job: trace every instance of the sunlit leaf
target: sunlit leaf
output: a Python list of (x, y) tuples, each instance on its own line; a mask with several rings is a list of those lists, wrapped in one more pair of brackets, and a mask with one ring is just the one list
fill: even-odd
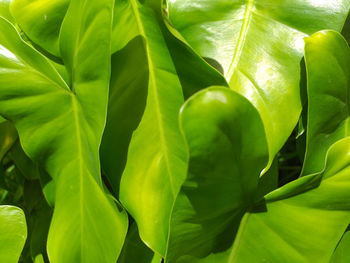
[(322, 31), (306, 39), (305, 57), (308, 74), (308, 111), (306, 152), (302, 175), (306, 175), (323, 170), (327, 150), (333, 143), (342, 138), (350, 135), (350, 53), (350, 49), (345, 39), (339, 34), (333, 31)]
[(298, 121), (301, 110), (299, 83), (300, 70), (298, 66), (303, 55), (304, 37), (326, 28), (340, 31), (350, 7), (350, 0), (285, 0), (279, 1), (267, 0), (231, 1), (220, 0), (216, 1), (206, 0), (169, 0), (167, 8), (171, 22), (177, 28), (187, 41), (202, 57), (211, 59), (220, 64), (223, 69), (223, 73), (229, 83), (231, 88), (248, 98), (258, 110), (263, 120), (268, 142), (270, 154), (270, 163), (288, 138)]
[(11, 206), (0, 206), (0, 261), (8, 263), (18, 263), (20, 255), (24, 245), (27, 235), (26, 220), (23, 211), (17, 207)]
[[(0, 19), (0, 65), (2, 69), (0, 79), (0, 114), (13, 121), (19, 133), (23, 148), (30, 158), (41, 164), (55, 181), (56, 187), (55, 209), (48, 239), (48, 253), (51, 262), (78, 262), (88, 260), (99, 262), (115, 262), (120, 252), (126, 232), (127, 224), (127, 217), (124, 211), (120, 209), (103, 189), (100, 174), (99, 153), (98, 151), (105, 123), (110, 72), (110, 41), (113, 1), (85, 1), (73, 0), (71, 4), (62, 26), (60, 41), (61, 53), (71, 80), (67, 83), (46, 58), (22, 41), (14, 27), (3, 19)], [(92, 227), (97, 231), (91, 231)]]

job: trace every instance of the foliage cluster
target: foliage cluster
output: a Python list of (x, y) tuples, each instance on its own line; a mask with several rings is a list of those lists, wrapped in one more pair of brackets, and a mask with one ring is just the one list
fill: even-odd
[(345, 21), (350, 9), (350, 0), (82, 0), (0, 0), (0, 114), (2, 118), (0, 124), (0, 262), (103, 263), (199, 262), (236, 263), (269, 262), (273, 263), (320, 262), (344, 263), (350, 261), (350, 235), (347, 229), (350, 222), (350, 48), (345, 37), (350, 38), (350, 23)]

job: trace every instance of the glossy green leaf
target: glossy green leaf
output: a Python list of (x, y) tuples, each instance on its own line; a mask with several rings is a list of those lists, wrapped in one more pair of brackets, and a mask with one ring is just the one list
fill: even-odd
[(0, 19), (0, 65), (2, 69), (0, 79), (0, 113), (14, 122), (18, 130), (23, 148), (30, 158), (42, 164), (56, 183), (55, 209), (48, 238), (48, 253), (51, 262), (115, 262), (120, 252), (126, 234), (127, 218), (125, 212), (120, 209), (103, 189), (100, 174), (99, 153), (98, 151), (105, 123), (110, 72), (110, 43), (113, 0), (78, 1), (73, 0), (63, 23), (60, 38), (60, 47), (62, 56), (73, 83), (66, 83), (49, 61), (39, 53), (22, 41), (14, 27), (5, 20)]
[[(226, 189), (221, 188), (218, 194), (211, 194), (211, 191), (216, 191), (219, 187), (206, 188), (201, 185), (206, 181), (198, 176), (218, 165), (219, 169), (205, 178), (211, 187), (218, 184), (229, 185), (222, 180), (229, 174), (225, 169), (237, 159), (241, 165), (246, 158), (232, 158), (225, 164), (221, 164), (216, 158), (222, 161), (226, 155), (224, 146), (220, 147), (219, 140), (208, 143), (208, 130), (216, 125), (208, 124), (208, 114), (196, 95), (186, 103), (198, 104), (197, 111), (190, 112), (190, 107), (186, 104), (182, 113), (182, 125), (190, 152), (189, 175), (176, 201), (172, 216), (170, 240), (167, 255), (167, 262), (231, 262), (244, 263), (265, 261), (270, 262), (329, 262), (335, 248), (350, 220), (349, 192), (350, 170), (350, 139), (344, 131), (337, 137), (338, 141), (328, 149), (327, 162), (323, 161), (323, 172), (303, 177), (284, 186), (266, 195), (262, 201), (253, 200), (252, 204), (234, 209), (229, 213), (224, 208), (224, 200), (231, 204), (239, 204), (239, 201), (226, 201), (238, 192), (234, 187), (240, 189), (250, 184), (232, 185)], [(319, 32), (308, 40), (314, 51), (318, 59), (314, 67), (308, 68), (310, 74), (315, 74), (319, 68), (317, 65), (328, 65), (338, 51), (346, 61), (347, 55), (342, 54), (348, 50), (346, 42), (335, 31)], [(250, 130), (235, 121), (228, 118), (230, 124), (235, 126), (237, 130)], [(228, 178), (233, 181), (246, 171), (242, 169)], [(213, 207), (219, 211), (226, 212), (219, 221)], [(225, 113), (221, 108), (215, 107), (215, 116)], [(231, 145), (238, 145), (234, 148), (239, 152), (242, 148), (242, 144), (233, 144), (231, 139)], [(348, 76), (338, 67), (338, 76)], [(347, 100), (347, 94), (342, 86), (343, 99)], [(249, 141), (253, 146), (260, 143), (253, 139)], [(208, 150), (207, 146), (218, 147), (216, 151)], [(203, 156), (207, 159), (201, 163), (197, 163)], [(239, 215), (236, 221), (232, 221), (233, 215)], [(231, 220), (231, 225), (225, 229), (225, 224)], [(246, 117), (242, 117), (248, 123), (253, 123)], [(189, 136), (191, 130), (185, 127), (192, 127), (193, 135)], [(256, 194), (252, 191), (249, 198), (253, 198)], [(220, 128), (229, 126), (220, 123)], [(204, 121), (199, 121), (202, 113)], [(341, 105), (347, 109), (345, 102)], [(213, 159), (214, 165), (208, 161)], [(210, 203), (216, 204), (211, 208)], [(334, 63), (329, 66), (335, 68)], [(244, 200), (250, 200), (246, 196)]]
[(308, 112), (306, 153), (304, 163), (302, 175), (305, 175), (321, 171), (323, 169), (327, 150), (333, 143), (342, 138), (350, 135), (350, 53), (350, 49), (345, 39), (338, 33), (334, 31), (321, 31), (306, 39), (305, 53), (305, 57), (308, 75)]
[[(233, 242), (240, 220), (244, 213), (253, 203), (257, 192), (259, 175), (266, 165), (268, 158), (268, 150), (263, 125), (258, 113), (248, 100), (233, 91), (223, 88), (214, 87), (197, 93), (186, 102), (182, 109), (180, 116), (180, 124), (188, 145), (190, 158), (187, 178), (176, 200), (172, 214), (169, 242), (166, 258), (168, 262), (195, 262), (196, 259), (209, 257), (211, 253), (219, 253), (226, 250)], [(222, 262), (213, 257), (210, 262)]]
[(0, 261), (8, 263), (18, 263), (20, 255), (23, 248), (27, 236), (27, 232), (25, 216), (22, 210), (17, 207), (11, 206), (0, 206)]
[[(176, 71), (164, 39), (162, 33), (158, 15), (150, 5), (134, 0), (116, 2), (116, 17), (120, 17), (120, 21), (127, 21), (127, 24), (120, 24), (120, 34), (127, 28), (128, 34), (119, 36), (123, 41), (127, 38), (139, 35), (144, 39), (141, 43), (134, 43), (134, 49), (140, 49), (145, 51), (148, 72), (147, 101), (143, 85), (134, 85), (141, 80), (136, 78), (136, 82), (126, 86), (125, 77), (117, 77), (118, 93), (127, 96), (122, 104), (112, 104), (123, 109), (128, 105), (132, 105), (136, 102), (128, 98), (139, 91), (140, 95), (137, 99), (139, 105), (134, 109), (135, 113), (131, 112), (127, 114), (134, 114), (133, 118), (140, 118), (140, 113), (143, 113), (140, 123), (129, 123), (136, 128), (131, 137), (125, 168), (121, 181), (119, 197), (123, 205), (133, 217), (137, 223), (141, 238), (148, 246), (161, 255), (164, 255), (167, 241), (170, 214), (175, 197), (185, 176), (185, 146), (177, 124), (178, 112), (183, 102), (183, 96), (180, 83), (176, 75)], [(145, 70), (141, 63), (139, 74), (144, 74)], [(125, 114), (124, 111), (119, 111), (118, 115)], [(136, 46), (140, 44), (144, 47)], [(140, 77), (145, 79), (144, 75)]]
[(301, 110), (299, 83), (299, 64), (303, 54), (303, 37), (326, 28), (340, 30), (343, 24), (350, 7), (350, 0), (285, 0), (280, 1), (270, 0), (240, 0), (232, 1), (220, 0), (216, 1), (206, 0), (168, 0), (168, 7), (169, 17), (172, 23), (180, 32), (191, 46), (203, 57), (213, 59), (222, 66), (226, 78), (232, 88), (249, 99), (258, 110), (263, 120), (268, 141), (271, 163), (275, 155), (286, 141), (297, 123)]
[[(59, 37), (61, 26), (71, 0), (50, 0), (49, 4), (46, 0), (13, 0), (11, 6), (11, 13), (20, 27), (31, 40), (40, 47), (56, 56), (60, 56)], [(136, 23), (129, 20), (129, 19), (134, 20), (134, 14), (130, 13), (129, 1), (125, 0), (115, 1), (112, 37), (112, 53), (113, 53), (121, 49), (132, 39), (138, 35), (139, 30)], [(128, 23), (128, 27), (124, 25)]]
[(178, 75), (183, 91), (185, 100), (198, 91), (211, 86), (228, 86), (228, 85), (224, 77), (219, 73), (221, 70), (220, 65), (216, 64), (212, 67), (199, 56), (195, 52), (188, 44), (181, 35), (168, 21), (167, 17), (163, 16), (165, 26), (162, 31), (168, 47)]
[[(126, 214), (112, 203), (112, 199), (102, 191), (99, 167), (99, 147), (105, 123), (108, 95), (108, 86), (110, 74), (110, 53), (113, 0), (79, 1), (72, 0), (65, 19), (64, 18), (60, 35), (60, 51), (68, 71), (72, 77), (72, 103), (72, 125), (76, 127), (72, 132), (75, 136), (77, 154), (73, 162), (68, 163), (66, 169), (57, 180), (55, 209), (48, 239), (48, 251), (50, 260), (59, 262), (92, 261), (114, 262), (120, 253), (126, 232)], [(70, 240), (76, 243), (75, 247), (66, 242), (68, 231), (71, 235)], [(76, 220), (67, 224), (67, 218), (72, 218), (72, 212), (76, 212)], [(90, 230), (93, 225), (96, 231)], [(77, 176), (73, 177), (74, 170)], [(77, 228), (81, 231), (73, 230)], [(66, 252), (66, 256), (61, 252)]]
[(262, 258), (268, 262), (329, 262), (335, 248), (347, 226), (350, 219), (350, 207), (347, 201), (350, 197), (350, 187), (349, 183), (350, 177), (350, 136), (334, 144), (329, 150), (326, 167), (323, 173), (303, 177), (265, 196), (265, 206), (261, 206), (259, 211), (250, 211), (243, 218), (233, 247), (228, 255), (229, 261), (223, 262), (259, 262)]
[[(264, 166), (263, 151), (267, 156), (267, 149), (263, 147), (265, 139), (260, 131), (262, 126), (257, 114), (248, 103), (243, 107), (244, 100), (235, 93), (223, 94), (222, 90), (215, 91), (221, 95), (213, 95), (214, 91), (209, 90), (197, 94), (186, 103), (181, 114), (181, 121), (184, 133), (189, 146), (190, 155), (189, 174), (175, 203), (171, 224), (170, 240), (166, 258), (167, 262), (235, 262), (244, 263), (265, 261), (270, 262), (328, 262), (350, 219), (350, 207), (348, 201), (350, 197), (349, 181), (350, 177), (350, 136), (335, 143), (329, 151), (326, 169), (321, 173), (303, 177), (280, 188), (265, 196), (262, 202), (254, 199), (259, 172)], [(216, 114), (211, 113), (212, 107), (216, 107)], [(252, 115), (246, 115), (249, 108)], [(238, 160), (237, 165), (231, 160)], [(231, 98), (236, 98), (236, 104)], [(249, 129), (249, 125), (255, 128)]]
[[(46, 0), (13, 0), (12, 10), (17, 22), (29, 37), (35, 44), (44, 48), (57, 56), (59, 55), (57, 41), (62, 20), (70, 0), (51, 0), (49, 5)], [(168, 46), (184, 91), (186, 97), (203, 88), (213, 85), (226, 85), (225, 79), (211, 68), (208, 64), (203, 62), (182, 40), (177, 39), (179, 34), (174, 32), (174, 28), (169, 28), (174, 36), (166, 30), (162, 30)], [(112, 54), (120, 50), (126, 46), (130, 40), (139, 35), (139, 31), (130, 11), (128, 1), (117, 1), (114, 10), (113, 30), (112, 39)], [(217, 70), (221, 70), (220, 65)], [(154, 1), (156, 4), (161, 2)]]
[(36, 0), (14, 0), (11, 6), (11, 12), (14, 17), (21, 28), (31, 40), (38, 44), (43, 48), (55, 55), (60, 56), (59, 47), (59, 33), (62, 22), (70, 1), (68, 0), (52, 0), (48, 1)]
[[(137, 1), (116, 1), (115, 10), (115, 18), (114, 31), (113, 50), (120, 50), (112, 56), (112, 68), (111, 89), (107, 124), (101, 148), (102, 165), (116, 192), (118, 192), (121, 173), (125, 170), (121, 181), (120, 194), (121, 201), (137, 222), (142, 240), (150, 247), (160, 254), (164, 256), (168, 233), (169, 217), (174, 200), (185, 175), (185, 147), (178, 129), (177, 120), (178, 111), (183, 101), (183, 95), (188, 96), (192, 93), (214, 83), (225, 85), (225, 80), (212, 68), (179, 39), (173, 36), (161, 20), (160, 7), (161, 1), (147, 1), (141, 4)], [(130, 71), (136, 72), (131, 76)]]

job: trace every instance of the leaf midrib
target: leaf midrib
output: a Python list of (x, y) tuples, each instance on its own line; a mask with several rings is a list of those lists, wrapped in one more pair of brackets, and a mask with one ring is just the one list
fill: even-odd
[(161, 146), (162, 152), (164, 152), (165, 165), (167, 170), (173, 197), (177, 196), (174, 188), (174, 184), (172, 178), (172, 173), (170, 168), (170, 164), (168, 154), (168, 148), (166, 142), (164, 130), (161, 123), (163, 122), (160, 110), (160, 106), (159, 97), (157, 92), (156, 85), (157, 80), (155, 76), (154, 67), (151, 55), (149, 51), (149, 47), (145, 30), (142, 21), (141, 17), (139, 13), (137, 4), (135, 1), (137, 0), (130, 0), (130, 2), (137, 24), (138, 29), (141, 35), (145, 37), (145, 48), (148, 62), (149, 66), (149, 85), (153, 90), (154, 98), (156, 106), (156, 117), (160, 135)]
[[(79, 201), (80, 217), (83, 213), (83, 197), (84, 197), (82, 189), (83, 189), (83, 168), (84, 166), (82, 161), (83, 159), (82, 141), (81, 131), (79, 123), (79, 119), (78, 108), (79, 107), (76, 96), (72, 93), (71, 92), (72, 103), (72, 107), (74, 122), (76, 133), (75, 133), (77, 144), (77, 156), (79, 156), (82, 158), (78, 158), (79, 167), (78, 171), (79, 175), (79, 196), (80, 196)], [(83, 234), (84, 226), (84, 220), (80, 220), (80, 240), (82, 245), (84, 242)], [(80, 247), (80, 259), (82, 260), (83, 255), (82, 250)]]
[(243, 18), (243, 22), (240, 33), (239, 37), (234, 53), (233, 59), (227, 72), (225, 76), (225, 77), (228, 81), (233, 75), (239, 61), (244, 45), (247, 36), (248, 30), (252, 15), (255, 2), (255, 0), (248, 0), (244, 14)]

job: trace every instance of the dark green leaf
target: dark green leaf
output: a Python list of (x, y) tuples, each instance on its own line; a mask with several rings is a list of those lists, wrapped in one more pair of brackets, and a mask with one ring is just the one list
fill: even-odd
[(180, 123), (189, 148), (190, 158), (187, 178), (181, 189), (174, 206), (170, 228), (169, 243), (166, 258), (168, 262), (195, 262), (199, 259), (210, 258), (211, 262), (222, 262), (215, 255), (225, 251), (232, 244), (241, 219), (244, 213), (253, 203), (257, 191), (259, 175), (266, 165), (268, 160), (268, 152), (263, 125), (258, 113), (254, 107), (245, 98), (231, 90), (223, 88), (209, 88), (198, 93), (189, 99), (183, 107), (180, 116)]

